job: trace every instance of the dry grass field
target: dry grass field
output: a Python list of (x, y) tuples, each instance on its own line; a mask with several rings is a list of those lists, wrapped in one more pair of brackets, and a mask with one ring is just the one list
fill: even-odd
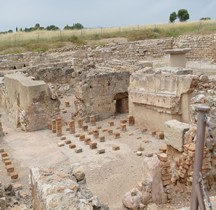
[(209, 20), (207, 21), (185, 22), (178, 23), (160, 24), (148, 25), (130, 26), (124, 27), (102, 28), (89, 29), (75, 30), (67, 30), (47, 31), (47, 30), (28, 32), (19, 32), (3, 34), (0, 34), (0, 54), (19, 53), (29, 51), (46, 51), (52, 48), (59, 48), (65, 46), (69, 43), (72, 43), (81, 45), (86, 43), (91, 40), (100, 40), (106, 38), (124, 37), (131, 41), (168, 37), (175, 37), (184, 34), (212, 33), (216, 30), (216, 20)]

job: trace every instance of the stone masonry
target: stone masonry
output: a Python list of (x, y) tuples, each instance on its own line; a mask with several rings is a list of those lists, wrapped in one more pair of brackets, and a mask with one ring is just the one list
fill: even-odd
[(95, 71), (89, 72), (85, 80), (79, 83), (75, 90), (76, 101), (75, 102), (77, 113), (81, 117), (85, 116), (85, 117), (93, 115), (97, 115), (101, 119), (107, 118), (112, 115), (116, 112), (121, 113), (128, 112), (128, 90), (130, 73), (128, 72), (101, 71)]
[(135, 121), (138, 126), (144, 127), (154, 131), (163, 131), (165, 127), (164, 122), (172, 119), (176, 119), (182, 122), (190, 122), (190, 106), (191, 94), (193, 90), (193, 82), (196, 78), (189, 69), (181, 68), (168, 67), (153, 70), (143, 71), (138, 71), (133, 74), (130, 79), (129, 94), (129, 109), (130, 115), (135, 116)]
[(4, 80), (5, 86), (5, 95), (6, 107), (9, 114), (10, 119), (16, 127), (20, 127), (26, 131), (33, 131), (42, 129), (47, 128), (49, 123), (51, 119), (59, 113), (59, 107), (60, 103), (57, 97), (53, 98), (52, 97), (51, 91), (46, 83), (42, 81), (35, 81), (27, 77), (22, 74), (17, 73), (15, 74), (10, 74), (6, 75)]

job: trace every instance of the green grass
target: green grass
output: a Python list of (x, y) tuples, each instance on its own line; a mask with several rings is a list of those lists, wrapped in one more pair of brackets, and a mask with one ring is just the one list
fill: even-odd
[(189, 34), (201, 34), (212, 33), (216, 32), (216, 21), (209, 21), (202, 21), (181, 23), (161, 24), (154, 25), (132, 26), (126, 27), (104, 28), (90, 29), (59, 31), (43, 31), (25, 32), (21, 32), (5, 34), (0, 34), (0, 54), (14, 54), (29, 51), (43, 52), (49, 50), (49, 49), (60, 48), (69, 44), (84, 45), (93, 40), (101, 44), (103, 39), (121, 37), (127, 38), (130, 41), (135, 41), (140, 40), (161, 38), (170, 37), (176, 37), (180, 35)]

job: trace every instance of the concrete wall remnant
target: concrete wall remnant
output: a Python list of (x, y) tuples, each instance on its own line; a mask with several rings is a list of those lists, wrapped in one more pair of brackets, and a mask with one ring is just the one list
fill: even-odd
[(55, 115), (56, 117), (59, 112), (59, 108), (60, 102), (58, 98), (52, 98), (51, 91), (46, 83), (42, 81), (35, 81), (28, 77), (24, 75), (19, 73), (14, 73), (16, 74), (11, 74), (5, 75), (4, 81), (5, 85), (6, 107), (9, 113), (10, 119), (16, 127), (21, 127), (25, 131), (33, 131), (42, 129), (47, 128), (48, 124)]

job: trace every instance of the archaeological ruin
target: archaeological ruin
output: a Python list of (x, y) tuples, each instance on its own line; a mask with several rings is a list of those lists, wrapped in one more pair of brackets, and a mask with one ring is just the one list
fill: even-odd
[(0, 152), (2, 159), (0, 165), (1, 169), (0, 190), (0, 209), (5, 210), (15, 209), (54, 210), (66, 209), (77, 210), (120, 210), (185, 209), (189, 209), (193, 180), (197, 136), (197, 106), (209, 106), (210, 110), (205, 119), (206, 128), (201, 170), (203, 176), (202, 183), (214, 208), (216, 208), (216, 92), (216, 34), (204, 34), (202, 35), (185, 35), (174, 38), (155, 39), (130, 42), (125, 39), (118, 39), (106, 40), (105, 45), (89, 44), (82, 46), (73, 46), (50, 50), (42, 53), (31, 52), (14, 55), (0, 55)]

